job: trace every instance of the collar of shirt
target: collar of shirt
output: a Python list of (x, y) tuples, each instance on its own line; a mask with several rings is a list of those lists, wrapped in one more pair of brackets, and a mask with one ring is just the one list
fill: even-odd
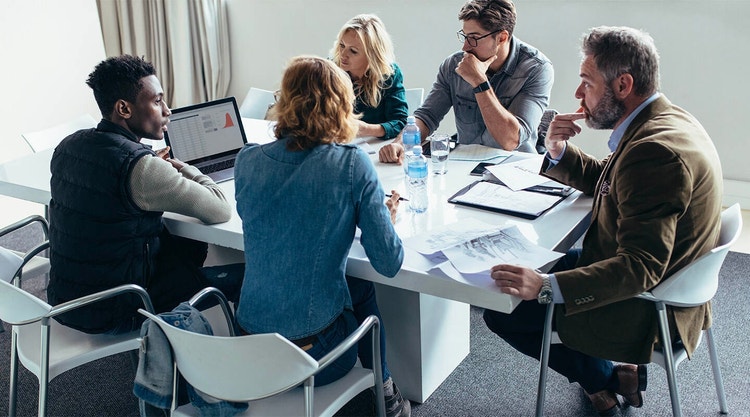
[(519, 47), (518, 43), (513, 35), (509, 40), (510, 44), (508, 56), (505, 61), (501, 67), (496, 73), (491, 75), (489, 78), (493, 78), (496, 74), (504, 73), (507, 75), (511, 75), (513, 74), (518, 63)]
[(115, 133), (122, 135), (135, 142), (140, 142), (140, 139), (132, 132), (117, 124), (110, 121), (106, 119), (102, 119), (98, 125), (96, 129), (100, 131)]
[(611, 152), (615, 152), (625, 132), (634, 118), (639, 114), (642, 109), (662, 95), (658, 92), (656, 92), (642, 103), (624, 120), (622, 124), (617, 127), (612, 133), (610, 137), (608, 142), (608, 146)]

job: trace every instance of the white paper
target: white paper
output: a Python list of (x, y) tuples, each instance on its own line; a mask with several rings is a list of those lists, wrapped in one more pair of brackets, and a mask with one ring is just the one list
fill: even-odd
[(512, 152), (501, 149), (488, 147), (483, 145), (475, 144), (460, 144), (449, 153), (449, 160), (464, 161), (487, 161), (491, 160), (496, 163), (498, 163), (512, 155)]
[(539, 174), (543, 157), (539, 158), (529, 158), (486, 167), (489, 172), (502, 182), (509, 188), (515, 191), (542, 184), (549, 181), (550, 179)]
[(546, 249), (534, 244), (524, 237), (515, 225), (501, 230), (489, 235), (482, 236), (444, 250), (443, 251), (454, 267), (462, 274), (477, 274), (488, 270), (493, 266), (499, 264), (512, 264), (535, 268), (541, 267), (563, 256), (563, 254)]
[(468, 218), (459, 222), (450, 223), (424, 234), (413, 236), (404, 240), (405, 245), (423, 254), (432, 254), (442, 250), (470, 240), (479, 236), (485, 235), (501, 229), (501, 226), (489, 224), (472, 218)]
[(505, 186), (489, 182), (479, 182), (472, 187), (465, 193), (452, 199), (451, 202), (460, 202), (472, 204), (490, 208), (534, 215), (542, 212), (548, 209), (560, 200), (560, 196), (551, 195), (540, 193), (525, 191), (514, 191)]

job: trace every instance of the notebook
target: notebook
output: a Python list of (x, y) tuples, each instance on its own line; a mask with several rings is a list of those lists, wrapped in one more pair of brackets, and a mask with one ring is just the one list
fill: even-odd
[(165, 142), (170, 148), (170, 156), (194, 166), (217, 182), (227, 181), (234, 178), (234, 164), (236, 155), (247, 142), (237, 105), (234, 96), (194, 105), (173, 109), (165, 136)]

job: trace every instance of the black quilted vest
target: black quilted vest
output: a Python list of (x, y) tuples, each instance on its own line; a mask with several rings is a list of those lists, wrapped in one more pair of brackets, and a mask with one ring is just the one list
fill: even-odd
[[(49, 302), (53, 305), (123, 284), (134, 283), (146, 288), (153, 273), (155, 255), (158, 251), (162, 212), (150, 212), (141, 210), (133, 203), (128, 184), (129, 175), (138, 158), (154, 154), (149, 148), (139, 143), (132, 133), (104, 119), (95, 129), (80, 130), (64, 139), (56, 148), (51, 161), (50, 244), (50, 279), (47, 292)], [(91, 333), (103, 332), (134, 316), (141, 300), (132, 294), (112, 298), (60, 316), (58, 320), (71, 327)]]

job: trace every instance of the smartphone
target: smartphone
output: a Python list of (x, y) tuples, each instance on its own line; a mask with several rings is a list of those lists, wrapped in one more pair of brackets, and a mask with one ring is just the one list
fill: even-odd
[(475, 166), (470, 173), (470, 175), (477, 176), (481, 176), (483, 175), (485, 171), (487, 166), (497, 165), (493, 163), (483, 162), (481, 162)]

